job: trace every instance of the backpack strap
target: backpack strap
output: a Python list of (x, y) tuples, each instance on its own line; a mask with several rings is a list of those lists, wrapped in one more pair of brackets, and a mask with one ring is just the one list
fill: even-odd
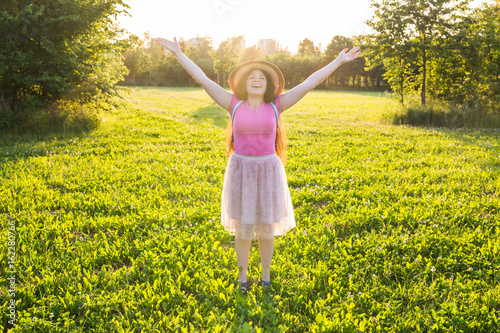
[(232, 117), (231, 119), (234, 124), (234, 116), (237, 109), (244, 101), (243, 100), (239, 100), (233, 109), (232, 113)]
[[(237, 109), (244, 101), (243, 100), (239, 100), (233, 109), (232, 114), (231, 121), (232, 119), (232, 123), (234, 126), (234, 116)], [(232, 136), (232, 140), (234, 146), (234, 129), (233, 127)]]
[(279, 117), (279, 114), (277, 108), (277, 107), (274, 102), (270, 102), (270, 103), (274, 110), (276, 116), (276, 120), (278, 124)]
[(275, 146), (275, 150), (277, 150), (277, 134), (278, 128), (279, 114), (277, 108), (277, 107), (274, 102), (270, 102), (270, 103), (274, 110), (276, 117), (276, 131)]
[[(277, 108), (277, 107), (274, 102), (270, 102), (271, 105), (275, 113), (276, 119), (276, 123), (277, 125), (276, 130), (275, 149), (276, 151), (277, 149), (277, 130), (279, 118), (279, 114)], [(231, 121), (232, 119), (232, 123), (234, 126), (234, 119), (235, 113), (238, 107), (243, 103), (244, 103), (244, 100), (239, 100), (233, 109), (232, 114)], [(232, 142), (234, 142), (234, 134), (232, 134)]]

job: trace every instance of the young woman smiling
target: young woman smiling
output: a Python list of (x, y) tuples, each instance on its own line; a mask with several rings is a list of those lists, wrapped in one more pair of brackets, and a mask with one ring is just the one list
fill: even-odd
[(270, 286), (270, 269), (274, 247), (274, 236), (284, 236), (286, 232), (295, 227), (294, 213), (284, 167), (286, 154), (283, 131), (281, 125), (280, 114), (295, 104), (341, 65), (360, 56), (359, 47), (342, 50), (336, 59), (311, 75), (303, 82), (283, 94), (284, 78), (280, 70), (272, 63), (258, 60), (242, 63), (231, 72), (229, 81), (233, 94), (227, 91), (208, 78), (201, 69), (182, 53), (175, 37), (173, 41), (157, 37), (156, 42), (174, 54), (183, 66), (203, 88), (214, 101), (229, 113), (231, 120), (226, 140), (228, 161), (224, 178), (221, 207), (221, 222), (227, 231), (235, 235), (235, 248), (239, 269), (240, 290), (245, 294), (247, 290), (247, 270), (252, 239), (258, 239), (262, 269), (261, 283), (265, 287)]

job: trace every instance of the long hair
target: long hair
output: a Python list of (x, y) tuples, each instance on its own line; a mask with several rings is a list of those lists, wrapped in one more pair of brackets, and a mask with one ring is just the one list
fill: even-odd
[[(286, 132), (284, 124), (281, 117), (279, 117), (276, 136), (277, 138), (277, 144), (276, 153), (281, 160), (284, 166), (287, 158), (286, 150), (287, 142)], [(226, 147), (226, 155), (228, 159), (234, 151), (234, 143), (232, 139), (233, 132), (232, 125), (232, 121), (229, 121), (226, 130), (226, 137), (225, 141)], [(270, 77), (264, 70), (263, 72), (266, 78), (267, 84), (266, 91), (264, 95), (264, 102), (267, 103), (273, 102), (276, 98), (274, 95), (275, 87), (272, 82)], [(258, 68), (252, 68), (243, 76), (239, 83), (237, 87), (240, 96), (243, 100), (247, 100), (248, 96), (246, 88), (246, 82), (250, 74), (253, 69), (260, 69)]]

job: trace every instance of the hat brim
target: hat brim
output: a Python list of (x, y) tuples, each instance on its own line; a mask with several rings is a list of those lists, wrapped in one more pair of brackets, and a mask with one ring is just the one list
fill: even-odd
[(236, 67), (230, 74), (229, 79), (229, 83), (232, 90), (234, 94), (238, 96), (238, 98), (242, 99), (242, 92), (238, 91), (238, 87), (241, 80), (248, 72), (254, 69), (259, 69), (266, 72), (270, 77), (275, 88), (274, 97), (280, 95), (284, 88), (284, 77), (282, 73), (278, 67), (271, 63), (266, 61), (260, 60), (251, 60), (243, 63)]

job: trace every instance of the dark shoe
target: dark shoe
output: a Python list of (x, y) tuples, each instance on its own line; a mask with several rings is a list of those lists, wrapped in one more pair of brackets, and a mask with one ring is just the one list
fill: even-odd
[(243, 295), (246, 295), (247, 291), (247, 282), (240, 282), (240, 289)]
[(271, 286), (271, 282), (269, 281), (267, 281), (261, 280), (262, 286), (265, 288), (267, 288)]

